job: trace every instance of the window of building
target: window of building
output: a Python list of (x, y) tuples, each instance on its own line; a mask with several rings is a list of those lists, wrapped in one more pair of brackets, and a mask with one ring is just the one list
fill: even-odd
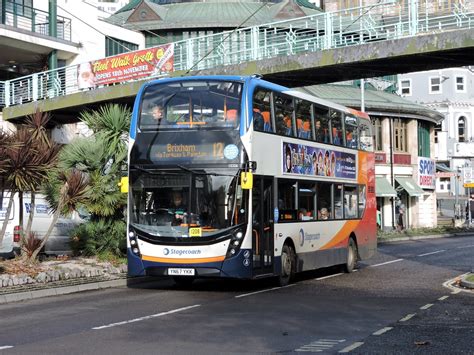
[(408, 151), (407, 144), (407, 123), (400, 119), (394, 119), (393, 121), (394, 139), (394, 151), (397, 152), (406, 152)]
[(434, 136), (435, 143), (438, 143), (438, 133), (442, 131), (442, 123), (438, 123), (435, 127)]
[(465, 134), (465, 127), (466, 121), (465, 117), (460, 117), (458, 120), (458, 142), (465, 142), (466, 139)]
[(32, 18), (33, 11), (32, 10), (32, 0), (11, 0), (7, 2), (6, 2), (5, 6), (6, 12), (8, 12), (18, 16), (24, 16), (22, 17)]
[(437, 76), (438, 77), (430, 77), (429, 80), (430, 84), (429, 91), (430, 94), (438, 94), (442, 92), (441, 87), (441, 77)]
[(455, 86), (456, 84), (455, 91), (458, 92), (466, 92), (465, 83), (465, 77), (463, 76), (456, 76), (455, 79)]
[(418, 121), (418, 155), (422, 157), (430, 157), (430, 127), (428, 123), (422, 121)]
[(412, 83), (411, 79), (402, 79), (400, 83), (401, 95), (406, 96), (411, 96), (412, 92), (412, 88), (411, 87)]
[(383, 149), (383, 143), (382, 124), (382, 120), (379, 118), (375, 118), (373, 121), (375, 132), (374, 131), (375, 145), (375, 150), (378, 151), (382, 151)]
[(131, 51), (138, 50), (138, 45), (136, 44), (125, 41), (110, 37), (106, 37), (105, 40), (106, 57), (115, 55)]

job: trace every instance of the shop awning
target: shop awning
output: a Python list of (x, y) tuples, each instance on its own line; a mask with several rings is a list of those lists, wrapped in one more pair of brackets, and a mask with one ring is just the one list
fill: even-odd
[(411, 178), (409, 177), (405, 177), (395, 176), (395, 179), (400, 185), (408, 194), (409, 195), (413, 197), (423, 196), (425, 193), (423, 189)]
[(395, 190), (388, 181), (385, 177), (376, 177), (376, 186), (375, 184), (376, 192), (376, 196), (379, 197), (395, 197), (397, 194)]

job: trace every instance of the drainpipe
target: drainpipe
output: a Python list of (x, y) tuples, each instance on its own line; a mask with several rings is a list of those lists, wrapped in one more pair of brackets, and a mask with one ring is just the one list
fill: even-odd
[[(389, 132), (390, 156), (390, 162), (391, 180), (391, 184), (394, 189), (395, 189), (394, 173), (393, 154), (393, 118), (389, 116)], [(392, 202), (392, 228), (395, 229), (395, 198), (393, 197), (391, 198)]]
[(1, 18), (1, 23), (4, 24), (6, 23), (6, 0), (1, 0), (1, 9), (2, 13)]
[[(57, 0), (49, 0), (49, 35), (56, 38), (57, 36)], [(58, 65), (57, 62), (57, 50), (52, 50), (49, 55), (48, 58), (48, 69), (51, 70), (56, 69)]]

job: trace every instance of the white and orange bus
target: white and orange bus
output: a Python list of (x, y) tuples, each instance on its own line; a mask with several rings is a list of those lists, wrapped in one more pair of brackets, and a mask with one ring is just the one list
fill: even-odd
[(376, 210), (374, 160), (371, 123), (366, 114), (300, 92), (267, 82), (256, 76), (209, 76), (162, 79), (147, 83), (141, 89), (135, 102), (130, 133), (129, 168), (128, 259), (129, 275), (171, 276), (178, 283), (191, 283), (195, 278), (216, 277), (251, 279), (276, 276), (281, 285), (287, 284), (297, 272), (340, 264), (350, 273), (358, 260), (370, 257), (376, 250)]

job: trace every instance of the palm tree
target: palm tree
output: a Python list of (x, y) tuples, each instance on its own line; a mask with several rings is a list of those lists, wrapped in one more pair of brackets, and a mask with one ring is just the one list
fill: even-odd
[[(28, 116), (26, 125), (22, 126), (6, 140), (7, 144), (2, 149), (3, 156), (1, 169), (4, 175), (4, 179), (10, 193), (6, 214), (0, 233), (0, 244), (3, 240), (12, 208), (15, 193), (19, 193), (21, 207), (23, 205), (22, 198), (23, 192), (27, 191), (32, 192), (33, 203), (34, 201), (34, 192), (38, 191), (41, 185), (46, 178), (48, 171), (54, 166), (59, 150), (59, 146), (51, 142), (47, 136), (45, 126), (49, 119), (48, 115), (37, 111), (34, 115)], [(20, 207), (20, 224), (23, 225), (23, 209)], [(31, 228), (31, 223), (29, 220), (29, 228)]]
[(43, 237), (41, 243), (31, 255), (29, 259), (30, 262), (35, 260), (40, 251), (46, 243), (60, 215), (68, 215), (77, 209), (80, 205), (85, 203), (90, 197), (90, 191), (89, 180), (86, 174), (76, 169), (69, 169), (71, 170), (61, 172), (57, 175), (51, 177), (46, 184), (45, 188), (46, 198), (53, 211), (53, 217), (49, 229)]

